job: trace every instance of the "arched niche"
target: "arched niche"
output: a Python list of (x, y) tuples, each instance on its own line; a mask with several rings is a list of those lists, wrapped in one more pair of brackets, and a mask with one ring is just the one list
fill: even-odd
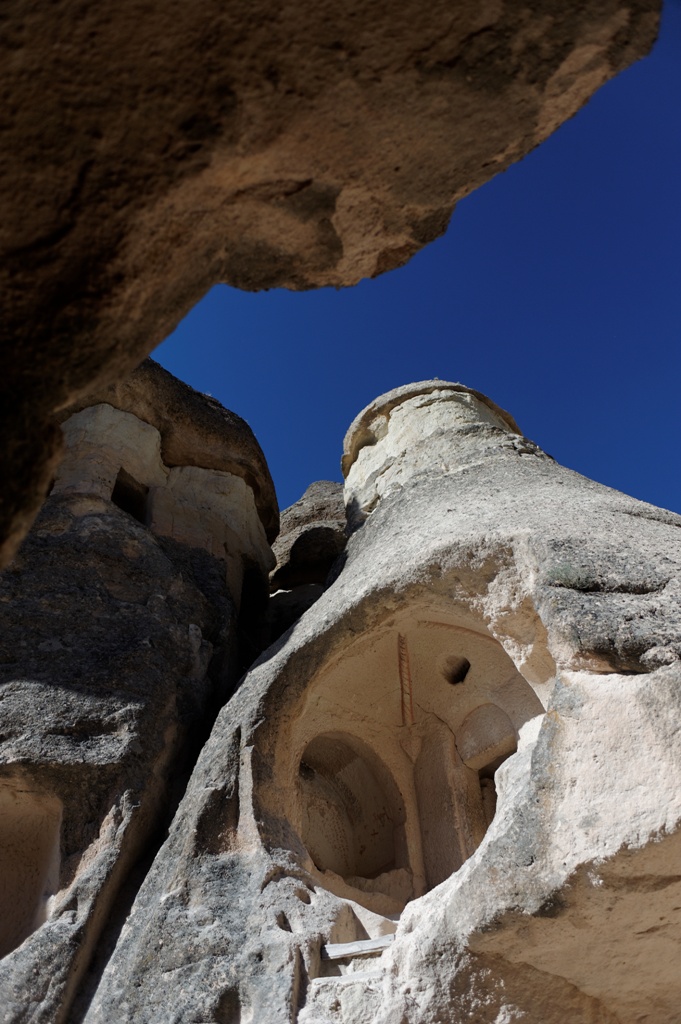
[[(287, 751), (276, 762), (288, 765), (289, 781), (282, 777), (281, 786), (294, 786), (298, 793), (298, 817), (293, 823), (324, 885), (375, 910), (374, 894), (383, 893), (401, 905), (433, 888), (459, 868), (478, 848), (494, 816), (496, 804), (494, 773), (503, 760), (515, 751), (520, 726), (544, 710), (532, 686), (524, 679), (500, 644), (480, 627), (417, 607), (364, 635), (321, 670), (307, 688), (285, 737)], [(367, 828), (372, 809), (383, 802), (399, 828), (401, 851), (394, 863), (404, 878), (400, 886), (389, 886), (391, 857), (385, 828)], [(352, 890), (338, 887), (339, 876)]]
[(314, 738), (305, 748), (299, 765), (299, 787), (302, 840), (319, 871), (330, 871), (346, 880), (375, 879), (404, 866), (405, 855), (403, 838), (404, 806), (398, 789), (389, 772), (372, 749), (356, 737), (343, 733), (327, 733)]

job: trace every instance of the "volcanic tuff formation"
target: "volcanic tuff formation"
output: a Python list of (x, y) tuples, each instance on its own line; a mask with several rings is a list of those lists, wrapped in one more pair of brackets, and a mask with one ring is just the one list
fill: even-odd
[(214, 401), (195, 392), (149, 361), (120, 389), (73, 413), (63, 424), (66, 453), (52, 491), (18, 557), (0, 577), (0, 717), (0, 1018), (5, 1022), (55, 1022), (79, 1020), (146, 867), (144, 860), (158, 845), (214, 717), (233, 687), (255, 594), (266, 600), (268, 573), (274, 562), (262, 524), (278, 522), (276, 500), (263, 454), (246, 424)]
[(218, 280), (246, 289), (347, 285), (398, 266), (444, 230), (456, 201), (540, 143), (610, 77), (647, 52), (655, 37), (660, 0), (536, 0), (531, 4), (485, 0), (375, 2), (292, 0), (283, 5), (251, 0), (119, 1), (115, 4), (28, 3), (5, 0), (0, 38), (0, 89), (4, 98), (0, 171), (3, 323), (0, 406), (0, 449), (3, 455), (0, 557), (6, 565), (46, 494), (58, 457), (60, 436), (53, 414), (130, 372)]
[[(1, 974), (7, 1022), (261, 1024), (451, 1024), (640, 1024), (674, 1024), (679, 1007), (681, 762), (681, 519), (564, 470), (521, 433), (514, 420), (485, 396), (457, 384), (430, 380), (394, 390), (367, 407), (349, 429), (344, 448), (345, 499), (354, 528), (332, 583), (294, 626), (258, 659), (218, 715), (163, 844), (148, 865), (170, 805), (163, 777), (181, 782), (205, 703), (226, 692), (224, 658), (235, 642), (227, 562), (176, 539), (158, 539), (103, 497), (74, 490), (75, 469), (48, 504), (6, 586), (13, 586), (11, 667), (1, 694), (10, 714), (4, 754), (6, 861), (14, 883)], [(131, 861), (146, 849), (136, 880), (124, 885)], [(39, 636), (31, 622), (38, 605), (46, 610)], [(81, 448), (90, 480), (94, 451)]]
[(0, 557), (10, 559), (50, 485), (53, 490), (22, 551), (0, 579), (0, 1004), (3, 1024), (367, 1024), (565, 1024), (670, 1024), (678, 1018), (680, 757), (681, 519), (564, 471), (521, 434), (513, 419), (478, 392), (436, 380), (398, 389), (372, 403), (349, 429), (343, 457), (349, 544), (336, 486), (320, 481), (284, 514), (281, 539), (276, 497), (264, 456), (246, 423), (148, 361), (126, 375), (216, 280), (245, 288), (341, 286), (398, 266), (444, 229), (456, 201), (543, 140), (613, 74), (647, 51), (657, 30), (657, 0), (515, 3), (347, 4), (201, 1), (195, 4), (32, 5), (9, 0), (0, 41), (6, 141), (0, 153), (4, 295), (0, 445), (4, 454)]

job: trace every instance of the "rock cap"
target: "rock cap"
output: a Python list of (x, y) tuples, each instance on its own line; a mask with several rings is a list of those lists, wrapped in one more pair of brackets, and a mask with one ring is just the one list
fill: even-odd
[(274, 486), (264, 454), (249, 425), (241, 417), (222, 406), (215, 398), (197, 391), (174, 376), (149, 357), (125, 379), (80, 400), (68, 408), (60, 417), (62, 421), (84, 408), (102, 403), (132, 414), (155, 427), (161, 435), (161, 452), (164, 464), (169, 467), (190, 466), (231, 473), (244, 479), (253, 492), (257, 511), (270, 543), (279, 533), (279, 510)]
[[(412, 383), (395, 388), (381, 395), (364, 408), (353, 421), (345, 435), (341, 465), (343, 476), (347, 476), (359, 453), (366, 446), (375, 444), (384, 434), (392, 411), (401, 404), (416, 397), (445, 392), (456, 392), (472, 396), (484, 405), (502, 421), (510, 432), (518, 434), (523, 433), (513, 417), (485, 395), (460, 383), (443, 381), (436, 379)], [(377, 432), (376, 420), (382, 419), (382, 425)]]

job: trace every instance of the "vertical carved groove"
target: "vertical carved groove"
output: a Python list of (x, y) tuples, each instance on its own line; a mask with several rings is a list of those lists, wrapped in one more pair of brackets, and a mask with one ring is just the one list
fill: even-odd
[(401, 708), (402, 724), (406, 726), (412, 726), (414, 722), (412, 683), (407, 641), (404, 635), (398, 633), (398, 659), (401, 696)]

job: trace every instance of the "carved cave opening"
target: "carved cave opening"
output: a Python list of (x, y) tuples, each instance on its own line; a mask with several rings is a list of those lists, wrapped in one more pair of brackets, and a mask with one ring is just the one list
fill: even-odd
[(0, 785), (0, 957), (6, 956), (16, 948), (47, 919), (47, 901), (59, 888), (60, 850), (60, 838), (62, 806), (58, 799), (48, 794), (33, 792), (21, 783)]
[(320, 674), (308, 691), (305, 707), (296, 725), (298, 832), (323, 885), (343, 898), (351, 898), (381, 913), (399, 913), (406, 903), (435, 887), (460, 868), (480, 845), (496, 813), (495, 772), (517, 748), (518, 728), (544, 710), (536, 694), (492, 636), (457, 624), (410, 617), (409, 621), (367, 636)]
[(143, 525), (148, 525), (148, 506), (149, 488), (136, 480), (125, 470), (121, 468), (116, 479), (111, 496), (112, 503), (131, 516)]

